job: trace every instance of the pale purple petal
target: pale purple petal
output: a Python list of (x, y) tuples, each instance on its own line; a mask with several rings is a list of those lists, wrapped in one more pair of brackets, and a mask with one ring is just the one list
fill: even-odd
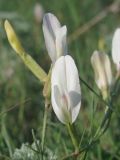
[(60, 28), (61, 27), (59, 22), (55, 16), (53, 14), (49, 13), (47, 15), (46, 13), (43, 19), (43, 30), (45, 41), (46, 47), (48, 51), (48, 53), (52, 61), (55, 62), (56, 58), (56, 49), (55, 38), (56, 40), (55, 34), (56, 30)]
[(67, 42), (66, 38), (67, 34), (67, 30), (66, 26), (64, 26), (56, 30), (55, 34), (56, 36), (56, 46), (57, 58), (61, 57), (59, 56), (67, 55)]

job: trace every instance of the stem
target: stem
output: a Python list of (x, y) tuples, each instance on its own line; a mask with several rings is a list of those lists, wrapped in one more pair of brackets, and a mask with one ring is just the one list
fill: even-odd
[(107, 109), (106, 112), (101, 123), (96, 132), (94, 136), (94, 140), (95, 139), (98, 137), (96, 136), (100, 137), (105, 133), (109, 126), (110, 120), (111, 120), (112, 112), (111, 108), (107, 106), (106, 105)]
[[(109, 119), (107, 119), (108, 121), (106, 125), (106, 127), (105, 125), (103, 131), (101, 127), (101, 126), (98, 128), (93, 138), (89, 144), (84, 147), (80, 150), (79, 151), (79, 147), (76, 146), (78, 145), (74, 145), (77, 143), (76, 139), (74, 139), (75, 138), (73, 132), (71, 132), (71, 127), (73, 126), (68, 125), (69, 129), (68, 127), (69, 131), (69, 133), (71, 137), (71, 138), (76, 150), (75, 149), (75, 153), (74, 151), (73, 153), (62, 158), (62, 160), (67, 160), (69, 158), (75, 157), (80, 155), (81, 153), (87, 151), (85, 150), (89, 150), (89, 148), (90, 148), (98, 142), (99, 142), (100, 137), (103, 136), (103, 135), (106, 131), (108, 129), (112, 114), (111, 109), (110, 111), (110, 107), (103, 119), (102, 123), (100, 124), (102, 124), (104, 120), (105, 122), (105, 118), (107, 114), (109, 117)], [(73, 133), (73, 137), (72, 136)], [(73, 141), (75, 140), (75, 142)]]
[(98, 128), (95, 134), (92, 139), (89, 143), (90, 144), (88, 144), (80, 150), (79, 149), (78, 145), (76, 144), (78, 144), (75, 136), (73, 130), (73, 125), (72, 127), (69, 123), (67, 127), (68, 127), (69, 133), (71, 137), (73, 144), (76, 150), (74, 150), (76, 151), (68, 155), (63, 157), (62, 160), (67, 160), (69, 158), (76, 157), (80, 155), (82, 153), (88, 150), (98, 142), (99, 142), (101, 136), (102, 137), (103, 135), (107, 130), (109, 126), (111, 118), (113, 111), (111, 110), (112, 106), (112, 102), (110, 99), (110, 105), (105, 107), (107, 107), (107, 108), (106, 112), (104, 116), (100, 126)]
[(45, 107), (44, 116), (43, 122), (42, 135), (42, 139), (41, 141), (42, 153), (44, 149), (45, 135), (46, 131), (47, 119), (47, 111), (48, 113), (47, 107)]
[(75, 149), (75, 152), (78, 152), (79, 150), (79, 145), (75, 134), (73, 128), (72, 124), (67, 124), (68, 131), (70, 136)]

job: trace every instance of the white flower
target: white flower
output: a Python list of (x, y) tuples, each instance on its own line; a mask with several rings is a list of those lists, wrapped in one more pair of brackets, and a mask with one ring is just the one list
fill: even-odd
[(108, 56), (105, 54), (98, 51), (94, 51), (94, 52), (91, 58), (91, 63), (95, 73), (95, 80), (98, 87), (103, 93), (104, 95), (105, 91), (106, 93), (109, 87), (112, 83), (112, 77), (111, 64)]
[(114, 34), (112, 42), (112, 55), (113, 61), (116, 65), (118, 72), (120, 69), (120, 28), (116, 29), (116, 30)]
[(45, 41), (46, 47), (48, 51), (48, 53), (53, 63), (57, 60), (60, 56), (68, 54), (67, 53), (67, 45), (66, 38), (67, 30), (66, 26), (61, 27), (60, 23), (56, 17), (52, 14), (51, 13), (47, 13), (47, 15), (46, 13), (43, 19), (43, 30)]
[(51, 81), (51, 90), (52, 90), (51, 94), (51, 98), (53, 109), (57, 117), (61, 122), (65, 124), (72, 123), (75, 121), (79, 113), (81, 102), (81, 92), (79, 80), (78, 71), (74, 62), (74, 61), (71, 56), (67, 55), (66, 56), (62, 56), (58, 59), (54, 65), (52, 72)]

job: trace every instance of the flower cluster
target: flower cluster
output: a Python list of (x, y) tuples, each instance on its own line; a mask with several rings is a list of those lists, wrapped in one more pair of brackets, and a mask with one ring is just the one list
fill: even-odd
[[(32, 57), (25, 51), (16, 34), (14, 30), (10, 24), (6, 19), (5, 24), (5, 29), (7, 34), (8, 40), (15, 51), (18, 54), (25, 64), (42, 83), (44, 86), (43, 91), (43, 95), (45, 99), (45, 109), (43, 121), (43, 125), (41, 146), (43, 152), (44, 146), (45, 133), (47, 118), (47, 110), (50, 103), (59, 121), (66, 125), (71, 138), (73, 144), (75, 148), (75, 153), (81, 153), (79, 147), (78, 139), (75, 133), (74, 129), (73, 124), (77, 118), (80, 110), (81, 104), (81, 90), (78, 71), (75, 63), (73, 58), (68, 54), (67, 39), (67, 27), (61, 25), (57, 18), (51, 13), (46, 13), (43, 18), (43, 31), (45, 42), (46, 47), (52, 64), (48, 74), (44, 70), (44, 69), (40, 67)], [(99, 51), (95, 51), (91, 57), (91, 62), (95, 75), (95, 81), (97, 85), (101, 92), (103, 98), (100, 98), (104, 103), (106, 105), (105, 109), (105, 113), (102, 122), (96, 131), (95, 135), (94, 135), (92, 141), (91, 138), (88, 144), (89, 147), (94, 143), (104, 134), (107, 129), (109, 125), (114, 107), (113, 106), (114, 91), (118, 90), (117, 89), (118, 83), (120, 79), (120, 29), (118, 28), (115, 32), (113, 37), (112, 46), (112, 58), (115, 65), (116, 71), (115, 76), (113, 76), (111, 64), (110, 60), (107, 54), (103, 53)], [(86, 83), (84, 84), (99, 97), (99, 95)], [(38, 14), (38, 7), (37, 12)], [(81, 81), (84, 82), (84, 80)]]
[[(81, 91), (78, 71), (74, 61), (72, 57), (68, 55), (67, 38), (67, 30), (66, 26), (62, 26), (56, 17), (50, 13), (46, 13), (43, 18), (43, 30), (45, 42), (47, 50), (52, 62), (52, 69), (50, 69), (50, 74), (47, 75), (43, 69), (34, 61), (30, 55), (26, 53), (12, 27), (8, 21), (5, 21), (5, 28), (7, 35), (9, 41), (12, 47), (21, 58), (27, 66), (39, 80), (43, 82), (44, 86), (44, 90), (43, 92), (45, 97), (50, 97), (48, 95), (51, 91), (51, 103), (54, 111), (57, 117), (62, 123), (67, 124), (72, 124), (76, 119), (79, 113), (81, 104)], [(120, 76), (120, 29), (118, 28), (115, 32), (113, 37), (112, 46), (112, 55), (113, 61), (116, 67), (116, 74), (115, 79), (112, 73), (111, 64), (108, 55), (99, 51), (94, 51), (94, 52), (91, 58), (91, 63), (95, 73), (95, 81), (102, 94), (104, 101), (108, 98), (111, 92)]]
[(51, 81), (51, 100), (53, 109), (58, 118), (62, 123), (66, 124), (70, 123), (71, 124), (75, 121), (79, 113), (81, 101), (81, 92), (80, 88), (79, 77), (77, 68), (73, 59), (70, 55), (67, 55), (67, 44), (66, 40), (67, 30), (66, 26), (61, 27), (60, 23), (54, 15), (50, 13), (46, 14), (43, 19), (43, 31), (47, 50), (53, 64), (52, 70)]

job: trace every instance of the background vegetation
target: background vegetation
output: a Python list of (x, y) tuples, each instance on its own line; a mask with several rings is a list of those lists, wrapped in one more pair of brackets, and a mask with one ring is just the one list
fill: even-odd
[[(28, 152), (35, 158), (34, 151), (26, 151), (32, 149), (21, 144), (31, 145), (35, 141), (32, 134), (32, 128), (34, 131), (36, 139), (40, 141), (43, 118), (44, 104), (44, 99), (42, 93), (43, 88), (41, 84), (24, 65), (20, 59), (11, 48), (6, 37), (3, 25), (4, 20), (7, 19), (12, 23), (21, 40), (24, 47), (33, 58), (48, 72), (51, 62), (46, 50), (42, 30), (42, 22), (36, 22), (34, 14), (34, 8), (36, 3), (40, 3), (42, 6), (45, 12), (50, 12), (56, 15), (62, 24), (66, 24), (68, 31), (69, 53), (75, 60), (81, 77), (99, 93), (99, 92), (94, 81), (94, 74), (90, 62), (90, 58), (94, 50), (98, 49), (105, 52), (111, 56), (111, 43), (113, 34), (116, 28), (120, 26), (120, 14), (118, 5), (109, 10), (106, 8), (116, 1), (110, 0), (63, 0), (59, 1), (55, 0), (42, 0), (38, 1), (34, 0), (0, 0), (0, 152), (1, 160), (11, 157), (16, 160), (29, 159), (24, 152)], [(80, 138), (83, 136), (81, 144), (83, 146), (86, 144), (89, 137), (99, 125), (104, 114), (104, 106), (100, 100), (81, 82), (82, 96), (82, 104), (80, 113), (75, 125)], [(120, 114), (114, 113), (108, 130), (98, 143), (91, 148), (88, 153), (86, 159), (91, 160), (120, 160)], [(73, 151), (72, 144), (66, 129), (65, 126), (58, 121), (54, 113), (51, 111), (48, 117), (47, 129), (45, 141), (45, 145), (47, 150), (47, 154), (51, 155), (55, 159), (55, 155), (61, 157)], [(120, 104), (118, 99), (116, 107), (117, 113), (120, 113)], [(101, 13), (104, 14), (101, 18)], [(45, 159), (50, 159), (50, 157)]]

